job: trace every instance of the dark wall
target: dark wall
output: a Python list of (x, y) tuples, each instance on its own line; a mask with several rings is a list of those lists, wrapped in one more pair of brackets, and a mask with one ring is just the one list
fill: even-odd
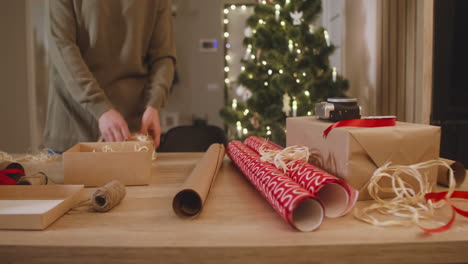
[(432, 124), (442, 126), (442, 137), (441, 156), (463, 162), (467, 167), (468, 163), (468, 54), (468, 1), (464, 0), (436, 0), (434, 10), (434, 80)]

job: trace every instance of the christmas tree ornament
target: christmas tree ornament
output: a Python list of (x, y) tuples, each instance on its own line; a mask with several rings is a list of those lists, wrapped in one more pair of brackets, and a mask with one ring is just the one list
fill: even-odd
[(301, 21), (303, 16), (303, 12), (293, 11), (295, 12), (290, 12), (290, 15), (293, 20), (293, 25), (301, 25), (302, 22)]
[(242, 96), (243, 100), (246, 101), (252, 96), (252, 92), (250, 90), (246, 89), (245, 90)]
[(313, 34), (315, 30), (315, 25), (313, 24), (309, 24), (309, 33)]
[(251, 27), (247, 27), (244, 29), (244, 33), (245, 37), (249, 37), (248, 38), (252, 37), (253, 33), (253, 32)]
[(238, 97), (242, 97), (244, 94), (246, 90), (246, 88), (245, 87), (241, 85), (242, 86), (238, 86), (236, 90), (236, 94)]
[(283, 96), (283, 106), (282, 111), (287, 115), (285, 116), (289, 116), (290, 114), (291, 109), (290, 102), (291, 98), (290, 97), (286, 92)]
[(260, 127), (260, 123), (258, 118), (258, 114), (256, 112), (253, 117), (250, 118), (250, 121), (252, 125), (255, 129), (258, 129)]

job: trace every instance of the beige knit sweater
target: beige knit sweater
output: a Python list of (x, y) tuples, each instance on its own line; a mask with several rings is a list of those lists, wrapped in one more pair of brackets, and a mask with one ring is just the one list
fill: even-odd
[(46, 129), (44, 134), (45, 146), (54, 150), (63, 151), (80, 142), (97, 140), (100, 136), (97, 121), (101, 115), (112, 107), (118, 110), (125, 118), (131, 131), (137, 131), (140, 127), (142, 113), (148, 105), (159, 109), (166, 103), (168, 92), (173, 78), (175, 58), (175, 47), (172, 29), (171, 0), (50, 0), (50, 25), (49, 50), (52, 67), (51, 74)]

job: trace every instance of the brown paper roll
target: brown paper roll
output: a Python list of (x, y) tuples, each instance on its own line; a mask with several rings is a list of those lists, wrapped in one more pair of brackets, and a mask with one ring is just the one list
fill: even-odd
[[(453, 170), (456, 183), (456, 187), (458, 187), (464, 182), (466, 174), (466, 171), (463, 164), (457, 161), (450, 160), (442, 158), (438, 158), (442, 161), (449, 165)], [(448, 187), (449, 181), (449, 170), (445, 167), (440, 166), (438, 170), (438, 174), (437, 181), (438, 184), (443, 186)]]
[(181, 188), (177, 192), (173, 200), (173, 209), (176, 214), (181, 217), (195, 217), (199, 215), (210, 190), (214, 183), (216, 177), (222, 164), (225, 152), (225, 147), (221, 144), (212, 144), (193, 170)]
[(9, 169), (19, 169), (25, 171), (24, 167), (20, 164), (15, 162), (5, 161), (0, 161), (0, 170)]

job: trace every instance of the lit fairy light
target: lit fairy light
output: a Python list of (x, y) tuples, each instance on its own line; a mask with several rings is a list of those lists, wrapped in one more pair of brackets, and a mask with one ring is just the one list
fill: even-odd
[(271, 135), (271, 131), (269, 129), (266, 133), (267, 135)]
[(286, 25), (285, 22), (286, 21), (281, 21), (280, 24), (282, 24), (280, 25), (284, 27)]
[(245, 136), (246, 134), (247, 136), (248, 132), (247, 128), (243, 128), (243, 129), (242, 131)]
[(290, 3), (290, 0), (286, 0), (285, 2), (285, 6), (286, 5)]
[(290, 51), (291, 53), (294, 47), (293, 44), (293, 42), (294, 41), (290, 40), (288, 42), (288, 47)]
[(236, 8), (236, 6), (234, 5), (232, 5), (230, 6), (231, 10), (235, 10)]
[(242, 122), (238, 121), (237, 120), (236, 125), (237, 135), (239, 139), (242, 135), (242, 128), (241, 123)]
[(262, 0), (262, 4), (265, 4), (268, 3), (264, 0)]
[(304, 72), (303, 71), (302, 76), (306, 77), (308, 75)]
[(260, 24), (264, 24), (265, 23), (263, 19), (259, 19), (258, 23)]
[(296, 83), (300, 83), (300, 80), (298, 79), (296, 79)]
[(299, 49), (297, 49), (297, 53), (300, 54), (301, 54), (301, 50)]
[(297, 110), (298, 108), (297, 101), (294, 99), (292, 103), (292, 113), (293, 117), (297, 116)]
[(281, 68), (279, 71), (280, 74), (283, 74), (284, 72)]
[(332, 70), (332, 81), (335, 82), (336, 82), (337, 74), (337, 72), (336, 67), (333, 67)]
[(329, 35), (328, 31), (326, 30), (324, 30), (324, 37), (326, 41), (327, 46), (330, 46)]
[(231, 83), (230, 82), (230, 81), (227, 77), (225, 80), (226, 85), (227, 84)]
[(306, 90), (304, 93), (306, 96), (310, 96), (310, 92)]
[(263, 66), (264, 65), (267, 65), (267, 62), (266, 61), (262, 61)]
[(309, 116), (311, 116), (311, 111), (308, 111), (307, 114)]
[(242, 5), (241, 8), (241, 10), (246, 10), (246, 5)]
[(253, 78), (253, 74), (249, 74), (248, 76), (251, 80)]
[(225, 47), (228, 49), (231, 48), (231, 44), (230, 43), (226, 43)]
[(224, 69), (225, 72), (229, 72), (230, 71), (229, 67), (226, 66)]
[[(234, 99), (232, 101), (232, 109), (235, 110), (236, 110), (237, 106), (237, 101), (238, 100)], [(237, 121), (237, 125), (240, 126), (240, 121)]]
[(229, 10), (228, 9), (224, 9), (224, 14), (228, 14), (229, 12)]
[(249, 112), (249, 109), (245, 109), (243, 114), (246, 116)]
[(252, 54), (251, 57), (251, 59), (255, 59), (255, 55)]
[(229, 20), (227, 19), (225, 19), (223, 20), (224, 24), (228, 24), (229, 22)]
[(268, 71), (268, 75), (272, 75), (273, 72), (270, 68)]
[(230, 61), (231, 60), (231, 56), (230, 55), (226, 55), (225, 58), (226, 61)]
[(268, 86), (268, 82), (264, 82), (264, 86)]
[(224, 36), (225, 38), (229, 37), (229, 33), (228, 32), (224, 32)]
[(245, 69), (245, 66), (241, 66), (241, 71), (245, 71), (246, 67)]

